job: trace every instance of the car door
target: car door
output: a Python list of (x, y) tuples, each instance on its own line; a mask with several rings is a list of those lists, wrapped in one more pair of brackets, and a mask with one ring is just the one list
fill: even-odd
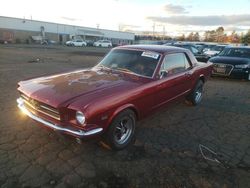
[(192, 67), (190, 62), (185, 53), (172, 53), (174, 54), (170, 54), (166, 55), (163, 61), (159, 72), (160, 78), (157, 82), (156, 91), (157, 95), (156, 99), (156, 103), (157, 103), (155, 107), (158, 107), (183, 95), (190, 91), (191, 87), (191, 83)]
[(81, 46), (82, 42), (81, 40), (77, 40), (76, 42), (76, 46), (79, 46), (77, 47)]
[(108, 47), (108, 42), (107, 41), (103, 41), (103, 47)]

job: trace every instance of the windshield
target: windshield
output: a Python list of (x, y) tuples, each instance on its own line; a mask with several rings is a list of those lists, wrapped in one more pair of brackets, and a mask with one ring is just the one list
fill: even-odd
[(221, 51), (226, 47), (224, 46), (215, 46), (210, 49), (213, 51)]
[(195, 46), (187, 45), (179, 45), (178, 47), (184, 48), (190, 50), (193, 54), (197, 55), (195, 54), (198, 54), (199, 51)]
[(239, 57), (250, 58), (250, 48), (226, 48), (218, 55), (221, 56), (237, 57)]
[(157, 65), (160, 58), (160, 54), (159, 53), (144, 51), (140, 51), (121, 49), (117, 49), (110, 52), (97, 66), (102, 66), (115, 70), (129, 72), (148, 77), (152, 77)]

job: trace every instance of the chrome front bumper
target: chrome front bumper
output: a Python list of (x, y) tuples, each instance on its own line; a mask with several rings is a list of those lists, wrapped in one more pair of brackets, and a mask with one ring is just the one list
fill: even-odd
[(78, 137), (82, 137), (89, 136), (99, 133), (103, 131), (103, 128), (97, 128), (86, 132), (81, 130), (73, 130), (66, 128), (61, 127), (60, 125), (54, 124), (43, 119), (39, 117), (32, 113), (25, 107), (24, 102), (22, 98), (18, 98), (17, 100), (18, 106), (19, 109), (28, 116), (34, 120), (41, 123), (47, 127), (48, 127), (56, 131), (60, 131), (68, 133), (74, 135)]

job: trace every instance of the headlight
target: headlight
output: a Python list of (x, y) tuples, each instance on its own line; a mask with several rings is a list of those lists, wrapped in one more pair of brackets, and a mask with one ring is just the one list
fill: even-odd
[(77, 122), (81, 124), (82, 125), (83, 125), (85, 121), (85, 117), (83, 113), (79, 111), (77, 111), (76, 114), (76, 118)]
[(250, 66), (249, 64), (244, 64), (240, 65), (235, 65), (235, 68), (249, 68)]

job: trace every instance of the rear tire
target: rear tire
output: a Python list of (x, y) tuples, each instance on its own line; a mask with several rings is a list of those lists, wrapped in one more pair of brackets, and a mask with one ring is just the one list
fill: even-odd
[(193, 90), (186, 98), (186, 100), (194, 106), (198, 105), (201, 102), (203, 94), (203, 88), (204, 84), (202, 80), (199, 80)]
[(106, 132), (104, 141), (111, 149), (115, 150), (119, 150), (123, 149), (129, 145), (134, 139), (135, 131), (136, 119), (135, 114), (132, 110), (128, 109), (127, 109), (118, 114), (114, 119), (108, 129), (107, 134)]

